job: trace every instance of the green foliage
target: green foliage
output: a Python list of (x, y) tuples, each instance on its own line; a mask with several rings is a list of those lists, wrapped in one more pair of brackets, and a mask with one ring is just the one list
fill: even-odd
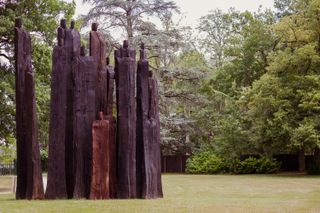
[[(58, 19), (62, 16), (70, 21), (75, 9), (75, 2), (67, 3), (61, 0), (30, 0), (26, 1), (5, 1), (1, 3), (0, 10), (0, 79), (1, 77), (0, 87), (0, 149), (12, 153), (8, 155), (14, 157), (15, 129), (14, 117), (15, 113), (14, 65), (13, 54), (14, 47), (13, 36), (14, 21), (16, 17), (22, 18), (24, 28), (31, 32), (32, 38), (32, 53), (33, 65), (36, 81), (36, 95), (39, 124), (39, 140), (42, 151), (47, 150), (49, 109), (50, 94), (51, 54), (56, 35), (56, 29), (58, 25)], [(0, 156), (9, 156), (4, 154), (0, 154)]]
[(242, 161), (238, 161), (237, 165), (235, 167), (233, 172), (237, 174), (256, 174), (254, 173), (261, 174), (269, 174), (278, 172), (280, 168), (281, 164), (274, 159), (272, 159), (265, 157), (258, 158), (252, 157), (250, 157)]
[(229, 160), (219, 157), (212, 151), (208, 150), (203, 150), (196, 153), (191, 157), (187, 161), (186, 172), (192, 174), (212, 174), (223, 173), (227, 172), (235, 174), (269, 174), (278, 172), (280, 168), (281, 164), (274, 159), (263, 157), (258, 158), (252, 157), (247, 158), (244, 160), (235, 159)]
[[(205, 28), (200, 29), (207, 35), (206, 40), (215, 39), (216, 34), (210, 37), (208, 32), (215, 32), (219, 29), (226, 33), (231, 29), (231, 33), (224, 37), (226, 44), (218, 52), (223, 52), (224, 60), (221, 65), (213, 69), (205, 80), (200, 91), (206, 99), (205, 106), (192, 115), (204, 132), (199, 139), (200, 147), (209, 146), (217, 156), (221, 156), (236, 167), (236, 160), (243, 155), (258, 155), (271, 157), (275, 154), (288, 153), (296, 153), (298, 149), (312, 153), (314, 149), (320, 145), (320, 116), (319, 112), (320, 98), (320, 81), (319, 77), (320, 57), (319, 29), (320, 23), (318, 16), (320, 5), (319, 1), (315, 0), (306, 1), (300, 0), (275, 0), (276, 13), (268, 11), (255, 13), (230, 11), (224, 14), (220, 11), (210, 13), (207, 17), (217, 16), (210, 21), (204, 17), (200, 20), (207, 24)], [(222, 17), (229, 17), (228, 22), (214, 23)], [(251, 164), (243, 169), (257, 172)], [(208, 138), (208, 132), (213, 134)], [(215, 48), (211, 48), (215, 53)]]
[(320, 166), (314, 163), (310, 164), (307, 168), (307, 174), (310, 175), (320, 175)]
[(210, 151), (203, 151), (198, 153), (197, 153), (191, 157), (187, 160), (186, 171), (187, 173), (196, 174), (212, 174), (221, 173), (224, 169), (225, 168), (224, 161), (220, 158), (218, 157)]

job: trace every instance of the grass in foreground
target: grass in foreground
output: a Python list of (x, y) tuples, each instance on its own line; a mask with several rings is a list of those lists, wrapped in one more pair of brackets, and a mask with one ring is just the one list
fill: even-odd
[(170, 212), (174, 213), (187, 212), (197, 213), (220, 212), (278, 212), (320, 212), (320, 176), (307, 177), (299, 175), (295, 176), (285, 175), (242, 175), (238, 176), (226, 175), (163, 175), (164, 199), (152, 200), (115, 200), (99, 201), (77, 200), (41, 201), (16, 201), (13, 194), (7, 195), (0, 195), (0, 212), (86, 212), (137, 213)]

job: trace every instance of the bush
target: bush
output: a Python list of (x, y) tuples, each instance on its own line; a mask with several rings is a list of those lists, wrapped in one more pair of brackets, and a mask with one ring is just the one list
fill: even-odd
[(238, 159), (234, 159), (229, 161), (224, 160), (224, 159), (217, 156), (210, 151), (203, 151), (198, 153), (197, 153), (188, 159), (186, 167), (186, 172), (193, 174), (212, 174), (223, 173), (228, 172), (236, 174), (269, 174), (278, 172), (280, 168), (281, 164), (274, 159), (272, 159), (265, 157), (258, 158), (250, 157), (242, 161)]
[(313, 163), (314, 164), (310, 164), (307, 169), (307, 174), (310, 175), (320, 175), (320, 166), (317, 165)]
[(234, 173), (239, 174), (255, 174), (253, 173), (262, 174), (269, 174), (278, 172), (281, 166), (281, 164), (274, 159), (272, 159), (265, 157), (258, 158), (252, 157), (250, 157), (238, 163), (235, 170), (234, 169)]
[(224, 171), (225, 167), (224, 161), (220, 158), (213, 154), (212, 152), (208, 151), (204, 151), (196, 154), (187, 160), (186, 171), (187, 173), (196, 174), (214, 174), (219, 173)]

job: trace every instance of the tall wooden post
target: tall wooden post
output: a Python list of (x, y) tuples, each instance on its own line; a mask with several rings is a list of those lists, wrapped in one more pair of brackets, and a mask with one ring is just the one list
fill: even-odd
[(57, 38), (58, 42), (58, 46), (54, 47), (53, 54), (51, 81), (51, 107), (49, 131), (49, 148), (48, 171), (48, 176), (46, 194), (46, 199), (62, 199), (67, 198), (66, 178), (65, 155), (65, 142), (67, 125), (67, 102), (68, 100), (67, 91), (68, 73), (71, 68), (71, 57), (70, 52), (65, 46), (66, 24), (66, 20), (61, 20), (60, 25), (57, 31), (58, 35)]
[(98, 117), (99, 112), (106, 112), (107, 104), (107, 80), (106, 65), (105, 61), (106, 55), (106, 44), (102, 35), (98, 32), (97, 31), (98, 27), (98, 23), (93, 23), (91, 29), (92, 29), (90, 33), (90, 56), (92, 56), (97, 63), (98, 65), (97, 69), (98, 75), (98, 79), (96, 89), (96, 116), (98, 120), (99, 119), (99, 115)]
[(149, 66), (143, 44), (142, 43), (140, 53), (140, 59), (138, 63), (137, 74), (137, 193), (140, 198), (158, 198), (163, 196), (161, 180), (161, 167), (160, 144), (160, 127), (158, 105), (158, 95), (157, 82), (152, 78), (152, 74), (149, 70)]
[(74, 22), (71, 23), (71, 29), (67, 29), (66, 24), (66, 19), (61, 19), (60, 26), (57, 31), (58, 46), (55, 47), (53, 53), (53, 66), (51, 82), (51, 110), (50, 121), (49, 144), (48, 178), (46, 198), (51, 199), (67, 198), (72, 198), (74, 186), (74, 153), (73, 130), (74, 84), (72, 70), (73, 70), (72, 63), (74, 58), (80, 56), (80, 35), (74, 28)]
[(134, 49), (129, 48), (128, 41), (125, 41), (123, 47), (115, 52), (116, 66), (116, 81), (117, 103), (117, 135), (118, 157), (118, 171), (117, 169), (118, 179), (117, 187), (118, 191), (118, 198), (136, 198), (136, 107), (135, 90), (136, 64), (135, 57), (136, 53)]
[(22, 19), (16, 19), (15, 28), (15, 65), (16, 71), (15, 75), (16, 81), (16, 120), (17, 142), (17, 182), (16, 199), (43, 199), (44, 197), (41, 164), (40, 153), (38, 139), (37, 115), (36, 110), (35, 87), (35, 83), (31, 59), (31, 38), (29, 33), (22, 29)]
[(92, 169), (92, 125), (96, 118), (96, 86), (98, 79), (97, 64), (93, 57), (89, 56), (85, 56), (84, 46), (81, 52), (81, 57), (76, 57), (73, 63), (73, 70), (75, 86), (74, 125), (75, 158), (76, 159), (75, 172), (75, 179), (74, 198), (89, 198), (91, 181)]
[[(76, 162), (74, 158), (75, 154), (74, 151), (75, 147), (73, 139), (74, 110), (74, 88), (73, 67), (67, 72), (67, 93), (66, 128), (65, 133), (66, 131), (65, 138), (65, 160), (66, 180), (67, 192), (68, 198), (72, 198), (74, 189), (74, 180), (75, 164)], [(70, 29), (66, 29), (65, 33), (65, 46), (67, 49), (68, 53), (71, 57), (71, 62), (75, 58), (80, 56), (80, 40), (81, 38), (79, 32), (75, 28), (75, 22), (71, 21)], [(71, 65), (72, 67), (72, 62)]]
[[(151, 182), (152, 187), (150, 190), (150, 196), (145, 198), (162, 198), (163, 196), (162, 184), (161, 175), (161, 157), (160, 134), (160, 129), (159, 106), (159, 100), (158, 85), (156, 80), (153, 76), (151, 70), (149, 73), (149, 92), (150, 96), (149, 98), (150, 102), (149, 113), (150, 130), (149, 134), (151, 134), (150, 150), (150, 157), (152, 163), (150, 165), (151, 168), (149, 168), (152, 175), (152, 184)], [(157, 188), (154, 188), (156, 184)]]

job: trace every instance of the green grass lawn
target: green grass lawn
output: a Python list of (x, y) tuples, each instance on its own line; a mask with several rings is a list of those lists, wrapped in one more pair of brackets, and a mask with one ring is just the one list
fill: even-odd
[[(147, 213), (170, 212), (174, 213), (187, 212), (205, 213), (210, 212), (246, 212), (263, 212), (267, 213), (272, 212), (277, 212), (281, 213), (286, 212), (320, 212), (320, 176), (284, 175), (238, 175), (240, 176), (227, 175), (163, 175), (163, 185), (165, 198), (156, 200), (113, 200), (99, 201), (77, 200), (41, 201), (16, 201), (13, 194), (5, 195), (0, 195), (0, 212), (68, 212), (72, 212), (76, 213), (83, 212), (88, 212)], [(3, 180), (0, 177), (0, 187)]]

